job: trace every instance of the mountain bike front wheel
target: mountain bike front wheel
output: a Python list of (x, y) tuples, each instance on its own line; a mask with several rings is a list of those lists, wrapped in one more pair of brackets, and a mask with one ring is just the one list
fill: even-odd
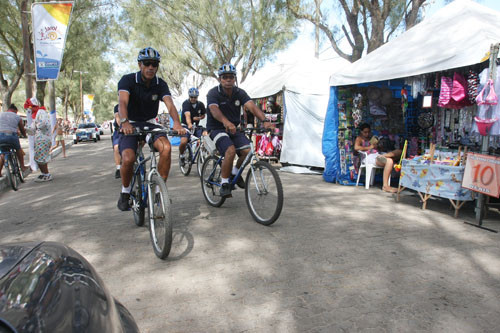
[(158, 174), (152, 174), (151, 181), (149, 187), (149, 207), (148, 211), (149, 217), (149, 227), (151, 239), (154, 251), (157, 257), (164, 260), (169, 254), (171, 249), (172, 239), (172, 222), (170, 200), (165, 182)]
[(250, 169), (247, 174), (245, 188), (245, 197), (248, 208), (253, 218), (259, 223), (268, 226), (275, 222), (278, 218), (281, 212), (283, 204), (283, 191), (281, 181), (277, 172), (269, 163), (263, 161), (259, 161), (250, 165)]
[(143, 226), (145, 221), (145, 206), (144, 197), (145, 199), (144, 191), (144, 187), (142, 171), (140, 171), (136, 176), (134, 186), (132, 190), (131, 201), (131, 208), (133, 212), (135, 224), (138, 226)]
[(188, 144), (185, 149), (183, 154), (179, 153), (179, 163), (180, 169), (184, 176), (188, 176), (190, 173), (192, 165), (192, 154), (190, 145)]
[(205, 161), (208, 157), (210, 155), (206, 149), (202, 144), (201, 146), (198, 153), (197, 160), (197, 168), (198, 176), (201, 177), (203, 165)]
[(207, 202), (212, 206), (216, 207), (220, 207), (224, 202), (225, 198), (221, 197), (219, 193), (220, 189), (221, 177), (221, 164), (218, 163), (218, 159), (214, 156), (209, 156), (205, 161), (203, 165), (201, 179), (202, 192)]

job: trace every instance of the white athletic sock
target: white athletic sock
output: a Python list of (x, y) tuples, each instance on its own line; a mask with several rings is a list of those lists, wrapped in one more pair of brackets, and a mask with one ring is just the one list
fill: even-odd
[(221, 178), (221, 184), (228, 183), (229, 183), (229, 178)]
[(233, 166), (232, 173), (232, 175), (236, 175), (238, 171), (238, 168), (235, 166)]
[(121, 165), (116, 165), (116, 169), (119, 170), (121, 169)]
[(122, 184), (122, 191), (120, 192), (125, 193), (130, 193), (131, 191), (131, 185), (127, 186), (129, 187), (124, 187)]

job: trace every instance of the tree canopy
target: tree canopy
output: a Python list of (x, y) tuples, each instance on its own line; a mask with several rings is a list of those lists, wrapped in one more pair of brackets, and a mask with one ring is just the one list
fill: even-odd
[[(286, 0), (286, 4), (289, 9), (297, 18), (308, 21), (318, 27), (327, 37), (334, 51), (343, 58), (352, 62), (360, 59), (365, 51), (369, 53), (386, 43), (397, 30), (406, 30), (418, 23), (420, 10), (427, 0), (333, 0), (334, 7), (329, 9), (333, 12), (340, 12), (341, 22), (345, 21), (347, 23), (341, 23), (337, 20), (333, 27), (328, 24), (329, 16), (320, 11), (320, 20), (315, 15), (315, 7), (310, 5), (312, 0)], [(340, 42), (344, 37), (347, 41), (350, 51), (346, 51), (341, 48)]]
[(242, 69), (241, 81), (259, 68), (278, 51), (285, 49), (289, 42), (296, 37), (295, 18), (287, 13), (286, 7), (279, 1), (271, 0), (243, 0), (239, 1), (223, 0), (201, 0), (197, 1), (185, 0), (124, 0), (125, 18), (131, 26), (131, 36), (137, 41), (147, 41), (157, 47), (168, 64), (161, 67), (172, 68), (174, 80), (184, 76), (189, 70), (201, 75), (215, 77), (215, 72), (220, 65), (230, 62)]

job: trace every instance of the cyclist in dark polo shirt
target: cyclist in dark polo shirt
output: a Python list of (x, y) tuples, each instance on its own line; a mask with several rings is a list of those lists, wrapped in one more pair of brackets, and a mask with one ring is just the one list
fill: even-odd
[[(181, 122), (182, 126), (191, 130), (193, 126), (198, 126), (200, 120), (205, 118), (206, 111), (205, 106), (202, 102), (198, 101), (199, 92), (198, 89), (193, 87), (188, 90), (189, 99), (185, 100), (182, 105)], [(184, 164), (184, 152), (188, 141), (188, 137), (182, 137), (179, 147), (179, 152), (182, 164)], [(194, 136), (200, 137), (203, 131), (201, 127), (195, 131)]]
[[(250, 98), (245, 91), (236, 86), (236, 70), (234, 66), (230, 64), (224, 64), (219, 68), (218, 73), (220, 85), (213, 88), (207, 93), (207, 104), (210, 112), (207, 113), (207, 128), (210, 132), (210, 136), (215, 142), (217, 149), (224, 158), (221, 170), (222, 183), (220, 194), (223, 197), (231, 197), (231, 186), (228, 179), (236, 174), (244, 159), (250, 150), (250, 143), (246, 136), (242, 132), (238, 132), (236, 128), (240, 123), (241, 107), (245, 107), (248, 110), (256, 117), (262, 121), (265, 128), (273, 128), (272, 123), (265, 121), (265, 115)], [(245, 184), (240, 175), (237, 184), (240, 188), (244, 188)], [(236, 153), (239, 157), (234, 168), (233, 163)]]
[[(148, 46), (140, 51), (137, 59), (140, 71), (135, 73), (131, 73), (123, 76), (118, 83), (120, 128), (121, 132), (125, 135), (121, 135), (119, 141), (119, 149), (122, 160), (120, 172), (122, 181), (122, 188), (117, 206), (122, 212), (130, 208), (129, 201), (131, 188), (130, 183), (132, 177), (133, 167), (136, 158), (135, 153), (138, 142), (138, 136), (125, 136), (133, 133), (135, 127), (143, 128), (147, 125), (150, 129), (162, 127), (153, 122), (158, 113), (159, 102), (163, 100), (174, 122), (173, 129), (183, 134), (185, 131), (180, 124), (178, 114), (172, 99), (167, 83), (156, 75), (160, 61), (160, 54), (154, 49)], [(166, 181), (170, 170), (171, 154), (171, 146), (165, 133), (153, 135), (153, 145), (159, 153), (158, 170), (162, 178)]]

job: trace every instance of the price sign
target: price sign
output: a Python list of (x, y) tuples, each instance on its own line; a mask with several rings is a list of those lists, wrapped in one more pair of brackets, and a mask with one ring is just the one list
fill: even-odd
[(499, 189), (500, 187), (500, 158), (493, 156), (472, 153), (468, 153), (467, 158), (467, 162), (462, 183), (462, 187), (467, 188), (473, 191), (481, 193), (498, 198), (500, 193)]

